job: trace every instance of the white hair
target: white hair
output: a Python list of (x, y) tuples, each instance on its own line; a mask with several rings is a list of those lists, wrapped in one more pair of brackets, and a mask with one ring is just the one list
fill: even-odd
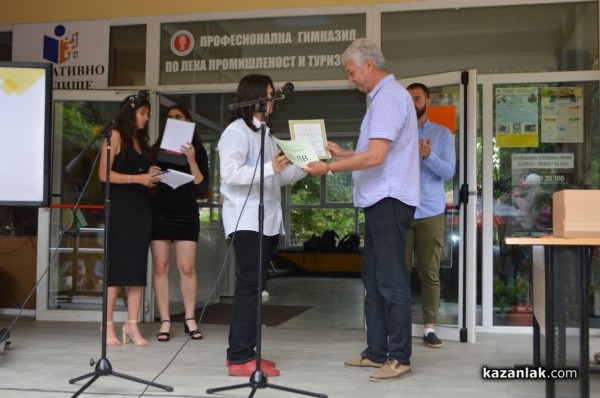
[(365, 38), (360, 38), (352, 42), (344, 52), (342, 55), (342, 61), (345, 65), (346, 61), (351, 61), (358, 66), (362, 66), (367, 59), (371, 59), (378, 70), (385, 70), (385, 59), (381, 51), (373, 41)]

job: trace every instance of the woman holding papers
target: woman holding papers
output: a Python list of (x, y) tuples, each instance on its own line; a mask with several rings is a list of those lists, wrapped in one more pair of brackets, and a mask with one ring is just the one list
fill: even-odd
[[(193, 340), (199, 340), (203, 337), (195, 319), (195, 310), (197, 290), (196, 263), (197, 244), (199, 233), (199, 219), (197, 199), (209, 197), (209, 175), (207, 154), (198, 133), (194, 132), (192, 140), (181, 145), (182, 162), (167, 156), (160, 156), (160, 146), (165, 133), (163, 128), (158, 140), (152, 147), (153, 158), (157, 160), (157, 165), (164, 170), (168, 169), (192, 175), (193, 181), (174, 188), (164, 183), (159, 183), (152, 197), (152, 235), (150, 244), (153, 261), (153, 283), (157, 306), (161, 321), (157, 337), (158, 342), (170, 341), (171, 324), (169, 306), (169, 283), (170, 253), (171, 245), (175, 247), (176, 263), (180, 277), (180, 287), (185, 313), (183, 325), (185, 333)], [(187, 109), (177, 104), (167, 109), (167, 118), (192, 123), (192, 117)], [(172, 159), (175, 163), (168, 162)]]
[(148, 342), (141, 334), (137, 324), (142, 298), (143, 288), (146, 284), (148, 249), (150, 240), (151, 212), (149, 189), (159, 181), (154, 175), (160, 170), (156, 167), (151, 167), (147, 125), (150, 113), (150, 106), (147, 99), (141, 100), (135, 96), (129, 96), (121, 104), (122, 112), (115, 122), (112, 132), (110, 158), (106, 154), (107, 140), (103, 140), (99, 170), (99, 179), (103, 182), (107, 181), (106, 169), (108, 163), (110, 171), (109, 177), (111, 198), (111, 207), (108, 232), (108, 262), (106, 279), (107, 287), (107, 326), (106, 345), (111, 346), (121, 345), (113, 326), (113, 315), (120, 286), (127, 286), (127, 308), (128, 318), (122, 329), (123, 343), (127, 343), (130, 338), (136, 346), (149, 346)]
[[(259, 159), (261, 148), (261, 123), (262, 115), (253, 105), (240, 107), (232, 111), (233, 120), (224, 131), (218, 144), (220, 158), (221, 192), (223, 197), (222, 216), (226, 236), (230, 238), (235, 252), (237, 273), (229, 333), (229, 347), (227, 351), (227, 362), (228, 374), (232, 376), (249, 376), (256, 370), (256, 314), (258, 302), (259, 240), (259, 217), (260, 181), (259, 160), (264, 163), (264, 216), (262, 258), (263, 269), (260, 291), (264, 289), (267, 277), (266, 266), (274, 253), (283, 229), (281, 199), (280, 195), (282, 186), (296, 181), (304, 177), (305, 173), (278, 151), (277, 146), (266, 127), (264, 160)], [(263, 75), (246, 75), (239, 83), (235, 97), (236, 104), (274, 97), (274, 86), (270, 77)], [(261, 369), (267, 376), (276, 376), (280, 373), (273, 361), (263, 359)], [(265, 119), (273, 112), (274, 105), (273, 101), (266, 101)]]

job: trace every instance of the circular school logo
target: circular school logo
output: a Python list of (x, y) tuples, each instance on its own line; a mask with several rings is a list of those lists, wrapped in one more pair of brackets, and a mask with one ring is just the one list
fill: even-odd
[(180, 30), (172, 35), (170, 43), (170, 47), (172, 51), (175, 55), (182, 56), (188, 55), (194, 48), (194, 39), (193, 35), (189, 32), (185, 30)]

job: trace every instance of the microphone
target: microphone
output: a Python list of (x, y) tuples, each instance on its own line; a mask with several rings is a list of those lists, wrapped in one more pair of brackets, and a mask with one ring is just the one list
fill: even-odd
[(271, 98), (263, 98), (258, 100), (254, 100), (237, 103), (227, 105), (230, 111), (236, 110), (242, 107), (254, 105), (261, 101), (265, 101), (274, 102), (274, 101), (284, 99), (286, 94), (293, 92), (295, 86), (290, 82), (286, 82), (282, 88), (276, 90), (275, 95)]
[(294, 88), (294, 87), (293, 83), (289, 82), (286, 82), (283, 87), (277, 90), (276, 95), (284, 95), (293, 92)]

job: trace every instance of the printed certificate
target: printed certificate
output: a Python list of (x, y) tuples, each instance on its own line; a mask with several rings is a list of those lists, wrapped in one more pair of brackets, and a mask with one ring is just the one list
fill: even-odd
[(290, 136), (292, 140), (304, 138), (308, 140), (314, 149), (319, 159), (331, 159), (331, 154), (326, 149), (327, 140), (324, 119), (318, 120), (289, 120)]

